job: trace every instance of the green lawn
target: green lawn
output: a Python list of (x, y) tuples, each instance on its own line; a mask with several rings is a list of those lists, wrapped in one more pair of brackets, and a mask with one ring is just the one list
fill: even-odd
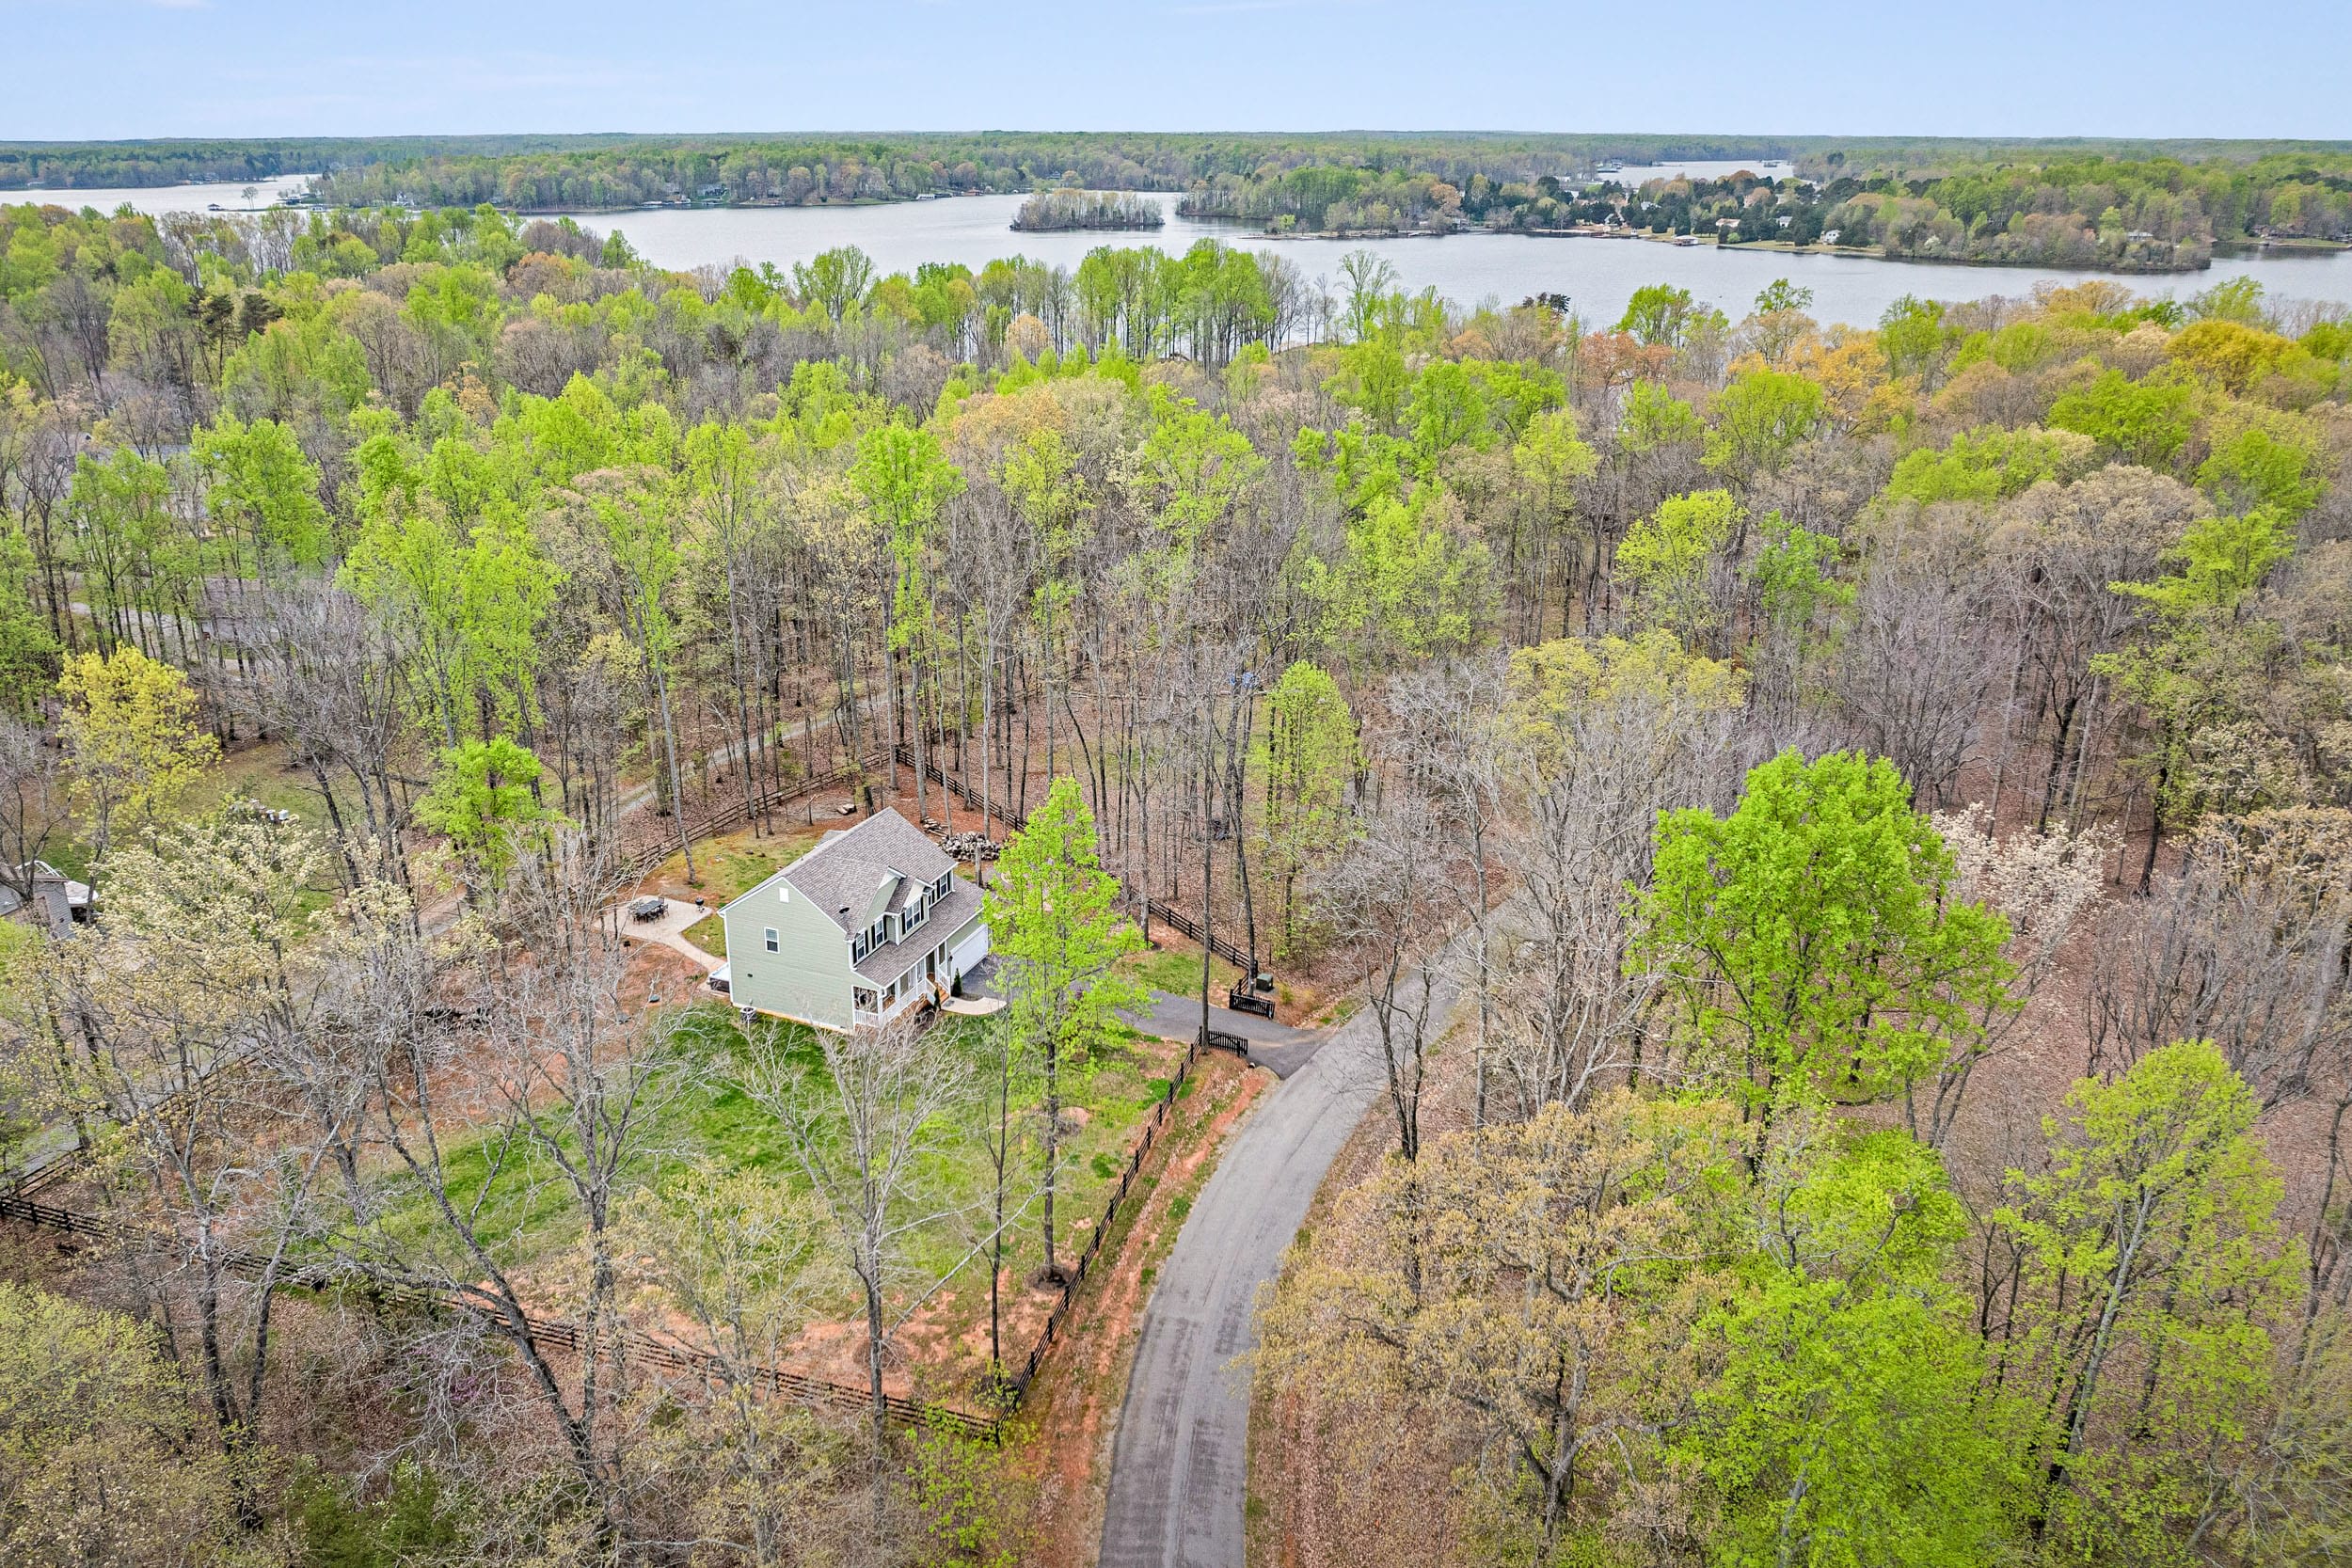
[[(804, 1073), (822, 1072), (818, 1037), (805, 1027), (762, 1019), (748, 1040), (728, 1008), (713, 1004), (695, 1007), (677, 1029), (679, 1069), (640, 1135), (642, 1159), (633, 1179), (660, 1188), (669, 1174), (706, 1160), (800, 1186), (806, 1179), (773, 1117), (740, 1085), (755, 1052)], [(969, 1262), (993, 1195), (993, 1172), (976, 1131), (993, 1124), (993, 1101), (976, 1095), (958, 1132), (943, 1130), (941, 1150), (919, 1175), (928, 1208), (961, 1212), (916, 1229), (907, 1240), (905, 1278), (921, 1286), (962, 1266), (924, 1313), (924, 1381), (941, 1393), (962, 1398), (982, 1375), (988, 1296), (984, 1263)], [(1077, 1113), (1065, 1129), (1057, 1192), (1057, 1253), (1066, 1268), (1084, 1246), (1143, 1122), (1162, 1095), (1181, 1051), (1155, 1041), (1130, 1038), (1111, 1048), (1095, 1064), (1062, 1073), (1064, 1104)], [(448, 1157), (460, 1201), (478, 1205), (484, 1227), (520, 1274), (562, 1268), (580, 1224), (547, 1162), (479, 1138), (451, 1146)], [(1008, 1237), (1007, 1300), (1016, 1300), (1043, 1261), (1035, 1190), (1040, 1159), (1041, 1083), (1032, 1071), (1012, 1094), (1021, 1184), (1010, 1202), (1028, 1209)], [(422, 1239), (435, 1223), (428, 1204), (388, 1174), (394, 1195), (387, 1224), (396, 1235)], [(978, 1063), (993, 1019), (944, 1018), (933, 1025)], [(846, 1303), (852, 1284), (845, 1266), (841, 1281)]]
[(704, 896), (713, 910), (735, 898), (812, 847), (826, 829), (795, 823), (762, 835), (746, 829), (698, 842), (694, 847), (696, 883), (689, 889), (683, 854), (673, 854), (646, 879), (647, 885), (672, 892), (673, 895)]
[(680, 934), (688, 942), (717, 958), (724, 958), (727, 955), (725, 933), (723, 917), (715, 911), (689, 927)]
[[(1197, 949), (1164, 948), (1133, 955), (1122, 965), (1132, 976), (1152, 989), (1181, 996), (1198, 996), (1200, 984), (1200, 958)], [(1219, 1006), (1223, 993), (1241, 978), (1238, 967), (1220, 958), (1212, 958), (1211, 986)]]

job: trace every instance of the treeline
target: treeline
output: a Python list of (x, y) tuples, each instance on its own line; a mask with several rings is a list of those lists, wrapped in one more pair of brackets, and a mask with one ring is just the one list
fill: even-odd
[[(27, 1561), (73, 1560), (78, 1520), (122, 1560), (630, 1563), (1029, 1560), (1024, 1464), (763, 1400), (756, 1369), (818, 1314), (807, 1259), (900, 1228), (818, 1216), (740, 1160), (679, 1175), (671, 1085), (733, 1049), (734, 1020), (615, 948), (596, 858), (644, 828), (709, 875), (687, 824), (902, 744), (1101, 859), (1053, 916), (1193, 909), (1297, 988), (1358, 999), (1395, 1152), (1329, 1210), (1273, 1302), (1266, 1373), (1362, 1446), (1313, 1471), (1433, 1500), (1410, 1546), (1427, 1562), (1849, 1560), (1864, 1540), (1911, 1562), (2308, 1564), (2352, 1542), (2352, 999), (2344, 989), (2352, 646), (2352, 317), (2231, 284), (2173, 303), (2099, 284), (1963, 303), (1903, 299), (1867, 328), (1825, 327), (1785, 282), (1734, 322), (1672, 287), (1644, 289), (1615, 323), (1408, 295), (1363, 251), (1326, 293), (1279, 262), (1208, 245), (885, 274), (850, 249), (792, 267), (661, 273), (612, 234), (481, 209), (142, 219), (11, 206), (0, 234), (0, 868), (45, 861), (95, 885), (100, 938), (0, 926), (1, 1131), (15, 1152), (87, 1138), (146, 1246), (20, 1255), (55, 1291), (1, 1297), (0, 1388), (17, 1419), (0, 1527)], [(792, 1053), (797, 1115), (836, 1152), (843, 1096), (924, 1075), (837, 1050)], [(989, 1135), (1049, 1164), (1066, 1121), (1025, 1079), (988, 1078)], [(189, 803), (224, 752), (246, 786), (299, 790), (301, 832)], [(637, 1324), (711, 1353), (718, 1374), (664, 1382), (626, 1351)], [(899, 1326), (867, 1294), (830, 1326), (881, 1380)], [(171, 1117), (138, 1114), (155, 1084), (224, 1056), (246, 1066)], [(351, 1288), (298, 1307), (262, 1271), (323, 1258)], [(1068, 1015), (1040, 989), (1004, 1037), (1034, 1057)], [(919, 1174), (942, 1128), (922, 1093), (890, 1114)], [(461, 1291), (483, 1311), (410, 1315), (371, 1280)], [(574, 1249), (522, 1264), (519, 1214), (551, 1215)], [(1335, 1497), (1311, 1511), (1368, 1538), (1394, 1514)], [(858, 780), (938, 807), (919, 768)], [(586, 1324), (563, 1349), (532, 1318)], [(1351, 1538), (1331, 1561), (1399, 1555)], [(112, 1544), (151, 1517), (169, 1542)]]
[(1083, 230), (1157, 230), (1165, 225), (1165, 214), (1158, 202), (1132, 194), (1059, 189), (1031, 197), (1019, 210), (1010, 227), (1017, 231), (1040, 231)]
[(126, 188), (192, 182), (236, 182), (371, 163), (459, 153), (500, 156), (567, 147), (605, 146), (630, 138), (604, 135), (510, 135), (231, 139), (170, 138), (85, 143), (0, 142), (0, 189)]
[(316, 183), (318, 195), (330, 203), (366, 206), (402, 199), (425, 206), (494, 203), (523, 211), (626, 207), (651, 201), (789, 203), (1034, 190), (1043, 185), (1073, 184), (1095, 190), (1180, 190), (1198, 179), (1321, 163), (1455, 170), (1463, 179), (1479, 167), (1566, 174), (1594, 161), (1595, 138), (1530, 136), (1327, 135), (1237, 135), (1004, 133), (850, 138), (644, 138), (611, 146), (511, 155), (457, 150), (345, 167)]
[(1765, 239), (1810, 245), (1834, 232), (1840, 246), (1879, 248), (1888, 255), (2010, 264), (2091, 266), (2125, 271), (2185, 271), (2208, 264), (2216, 243), (2271, 238), (2352, 242), (2352, 158), (2288, 156), (2245, 163), (2073, 159), (2030, 166), (1983, 166), (1922, 178), (1843, 172), (1827, 179), (1766, 179), (1748, 172), (1723, 179), (1654, 179), (1636, 190), (1606, 179), (1493, 178), (1482, 170), (1458, 184), (1432, 173), (1322, 166), (1216, 176), (1189, 186), (1178, 209), (1187, 215), (1251, 221), (1279, 232), (1549, 230), (1588, 224), (1618, 225), (1654, 232), (1708, 234), (1732, 244)]

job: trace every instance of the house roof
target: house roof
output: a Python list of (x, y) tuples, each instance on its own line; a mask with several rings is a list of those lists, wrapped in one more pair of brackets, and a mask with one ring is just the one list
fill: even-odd
[(980, 911), (984, 895), (970, 883), (960, 879), (953, 880), (946, 895), (934, 904), (924, 925), (899, 941), (880, 945), (854, 966), (859, 976), (872, 985), (884, 986), (919, 966), (925, 955), (950, 938)]
[(777, 876), (845, 932), (861, 930), (886, 910), (902, 908), (922, 887), (952, 870), (955, 863), (914, 825), (886, 808), (849, 829), (831, 833)]

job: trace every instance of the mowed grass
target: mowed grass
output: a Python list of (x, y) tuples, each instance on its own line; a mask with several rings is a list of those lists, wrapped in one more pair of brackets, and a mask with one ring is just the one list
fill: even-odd
[(718, 912), (714, 911), (686, 928), (680, 935), (688, 942), (715, 957), (723, 958), (727, 956), (726, 941), (723, 920)]
[(646, 879), (646, 885), (682, 898), (703, 897), (714, 911), (816, 846), (826, 830), (826, 824), (786, 823), (764, 834), (745, 829), (699, 842), (694, 846), (694, 869), (699, 881), (689, 885), (683, 853), (670, 855)]
[[(1197, 948), (1166, 947), (1136, 954), (1122, 961), (1121, 967), (1134, 978), (1154, 990), (1181, 996), (1198, 996), (1200, 985), (1200, 954)], [(1241, 978), (1239, 967), (1220, 958), (1211, 958), (1211, 982), (1214, 1003), (1222, 1006), (1223, 994)]]

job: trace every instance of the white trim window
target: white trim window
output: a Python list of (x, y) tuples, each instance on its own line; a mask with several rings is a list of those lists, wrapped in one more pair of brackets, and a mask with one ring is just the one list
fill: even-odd
[(778, 929), (773, 927), (764, 927), (763, 936), (765, 951), (771, 954), (780, 952), (780, 939)]

